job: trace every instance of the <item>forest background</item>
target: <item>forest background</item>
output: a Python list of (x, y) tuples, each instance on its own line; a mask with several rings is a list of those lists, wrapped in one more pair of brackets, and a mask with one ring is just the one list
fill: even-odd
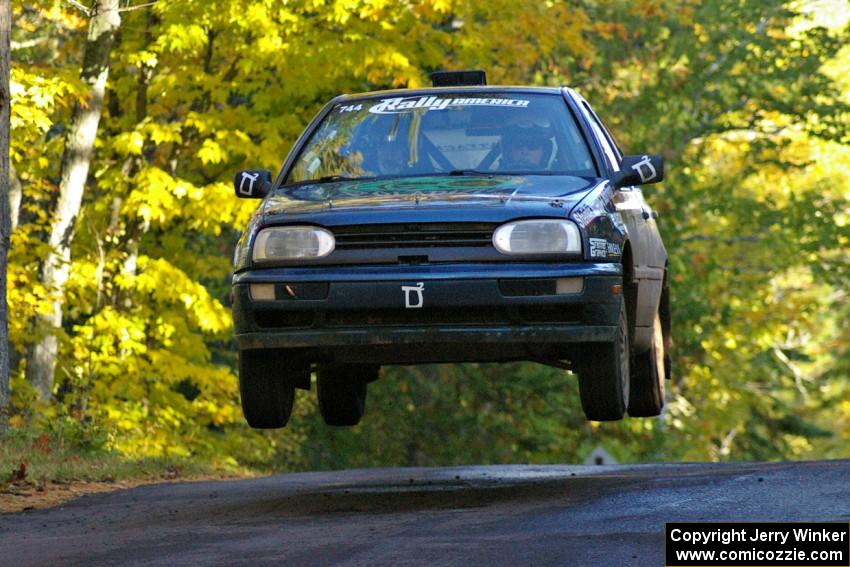
[[(120, 459), (169, 458), (199, 461), (216, 467), (294, 470), (372, 466), (579, 462), (597, 445), (624, 461), (801, 459), (850, 457), (850, 110), (850, 3), (844, 0), (778, 2), (757, 0), (603, 1), (583, 0), (162, 0), (12, 1), (10, 253), (7, 266), (11, 372), (2, 443), (44, 453), (58, 443), (84, 453), (119, 455)], [(646, 190), (669, 252), (674, 326), (674, 377), (662, 417), (602, 424), (583, 421), (575, 379), (563, 371), (532, 364), (389, 367), (371, 387), (364, 422), (351, 430), (324, 427), (312, 393), (299, 391), (293, 418), (286, 430), (259, 432), (246, 427), (239, 406), (228, 296), (233, 245), (256, 202), (235, 199), (229, 182), (237, 169), (253, 167), (277, 170), (300, 131), (325, 102), (339, 93), (428, 85), (431, 70), (485, 68), (490, 84), (571, 85), (592, 102), (628, 152), (662, 153), (667, 161), (667, 180)]]

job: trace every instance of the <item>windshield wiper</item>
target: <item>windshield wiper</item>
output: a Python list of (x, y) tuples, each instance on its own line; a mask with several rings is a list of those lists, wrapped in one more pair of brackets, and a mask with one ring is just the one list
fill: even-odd
[(280, 187), (290, 187), (294, 188), (311, 185), (329, 183), (333, 182), (373, 180), (377, 178), (373, 176), (365, 177), (354, 177), (339, 175), (329, 175), (314, 179), (304, 179), (299, 181), (287, 182), (281, 185)]
[(322, 183), (340, 181), (350, 181), (366, 179), (372, 179), (370, 178), (358, 177), (354, 177), (339, 175), (327, 175), (311, 181), (314, 183)]
[(488, 176), (493, 175), (494, 172), (476, 170), (474, 169), (456, 169), (449, 172), (448, 175), (453, 176), (478, 175), (483, 175)]

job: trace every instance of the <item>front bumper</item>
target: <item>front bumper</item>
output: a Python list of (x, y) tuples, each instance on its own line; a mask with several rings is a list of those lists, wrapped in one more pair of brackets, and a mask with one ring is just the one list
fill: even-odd
[[(614, 340), (621, 298), (614, 288), (623, 281), (619, 264), (604, 263), (534, 264), (491, 264), (407, 265), (367, 267), (267, 268), (239, 272), (233, 279), (233, 315), (238, 349), (285, 349), (302, 351), (314, 360), (358, 359), (386, 363), (492, 360), (546, 357), (551, 349), (563, 345)], [(581, 278), (584, 285), (579, 293), (557, 294), (550, 289), (558, 278)], [(275, 299), (252, 299), (249, 284), (275, 284)]]

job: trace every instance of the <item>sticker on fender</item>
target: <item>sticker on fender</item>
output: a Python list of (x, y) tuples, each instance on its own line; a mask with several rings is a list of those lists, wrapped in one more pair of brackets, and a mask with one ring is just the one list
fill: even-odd
[(616, 243), (609, 242), (605, 239), (589, 238), (590, 250), (590, 257), (596, 257), (619, 256), (621, 253), (621, 247)]

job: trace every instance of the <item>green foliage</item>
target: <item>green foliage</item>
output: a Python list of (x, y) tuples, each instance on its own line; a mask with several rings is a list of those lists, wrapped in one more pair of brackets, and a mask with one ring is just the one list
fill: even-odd
[(602, 442), (610, 452), (622, 460), (651, 460), (659, 457), (651, 421), (601, 424), (586, 422), (581, 411), (576, 377), (565, 371), (528, 363), (507, 365), (473, 364), (445, 366), (393, 367), (385, 369), (381, 379), (370, 386), (366, 418), (355, 428), (328, 428), (314, 411), (307, 424), (308, 449), (303, 450), (300, 459), (282, 464), (308, 470), (354, 467), (411, 465), (418, 466), (483, 464), (574, 462), (578, 456), (584, 457)]
[[(848, 456), (850, 432), (850, 337), (847, 333), (850, 229), (850, 146), (847, 138), (850, 98), (848, 28), (835, 14), (849, 13), (846, 0), (810, 4), (754, 1), (533, 2), (438, 0), (391, 2), (384, 0), (186, 0), (124, 12), (119, 40), (113, 51), (107, 99), (82, 212), (77, 220), (71, 279), (63, 293), (65, 309), (55, 404), (40, 405), (22, 380), (22, 362), (15, 366), (13, 426), (54, 423), (76, 439), (70, 445), (138, 457), (200, 458), (229, 467), (237, 463), (293, 469), (386, 465), (576, 462), (600, 444), (623, 460), (688, 459), (765, 459)], [(229, 180), (242, 167), (277, 168), (307, 122), (324, 102), (338, 93), (428, 84), (428, 72), (443, 68), (485, 68), (491, 83), (569, 84), (578, 88), (608, 120), (626, 150), (660, 152), (668, 159), (668, 182), (647, 189), (670, 254), (676, 373), (665, 418), (599, 425), (581, 419), (575, 380), (563, 371), (527, 364), (389, 368), (370, 389), (367, 418), (351, 431), (322, 426), (313, 397), (300, 391), (290, 428), (273, 434), (250, 431), (240, 415), (227, 299), (230, 254), (255, 203), (233, 198)], [(12, 158), (25, 189), (20, 224), (13, 237), (9, 271), (10, 335), (18, 360), (43, 330), (30, 323), (54, 291), (39, 286), (39, 262), (47, 253), (42, 243), (59, 180), (64, 130), (78, 95), (85, 15), (64, 1), (13, 1), (14, 20)]]

